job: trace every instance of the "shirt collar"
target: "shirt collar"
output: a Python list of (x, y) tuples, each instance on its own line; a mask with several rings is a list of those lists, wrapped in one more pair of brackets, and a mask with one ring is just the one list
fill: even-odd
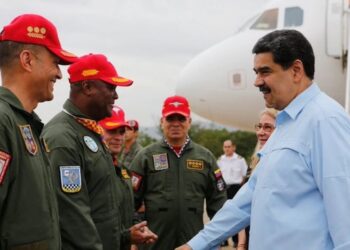
[(67, 99), (64, 104), (63, 107), (63, 109), (67, 111), (70, 115), (81, 118), (84, 118), (91, 119), (91, 118), (82, 113), (69, 99)]
[(13, 94), (9, 89), (0, 86), (0, 99), (1, 99), (8, 103), (8, 104), (16, 109), (24, 115), (35, 120), (37, 122), (41, 123), (41, 119), (39, 117), (34, 111), (31, 113), (27, 112), (24, 108), (22, 104), (15, 94)]
[(312, 83), (311, 85), (295, 98), (288, 104), (288, 106), (277, 115), (276, 122), (277, 125), (281, 123), (289, 117), (291, 119), (295, 120), (298, 115), (303, 109), (309, 101), (313, 99), (316, 95), (317, 95), (322, 92), (321, 91), (317, 85), (316, 83)]

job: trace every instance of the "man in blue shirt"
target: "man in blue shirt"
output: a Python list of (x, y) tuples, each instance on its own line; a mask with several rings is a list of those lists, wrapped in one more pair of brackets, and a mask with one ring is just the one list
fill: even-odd
[(313, 80), (315, 59), (311, 45), (300, 32), (293, 30), (278, 30), (270, 33), (261, 38), (253, 48), (254, 57), (254, 70), (257, 74), (255, 85), (262, 92), (267, 106), (280, 110), (276, 122), (276, 130), (259, 153), (260, 161), (250, 180), (240, 190), (232, 200), (227, 201), (209, 224), (185, 245), (176, 249), (181, 250), (191, 249), (195, 250), (214, 249), (225, 239), (251, 224), (249, 250), (295, 249), (340, 250), (350, 249), (350, 156), (348, 152), (350, 147), (350, 120), (348, 115), (340, 105), (322, 92)]

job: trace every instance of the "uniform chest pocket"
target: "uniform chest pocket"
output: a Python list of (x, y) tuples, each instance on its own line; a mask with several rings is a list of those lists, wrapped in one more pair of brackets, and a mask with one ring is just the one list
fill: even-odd
[(148, 172), (147, 177), (147, 189), (151, 191), (152, 192), (161, 192), (165, 191), (166, 188), (167, 170), (160, 170), (158, 171), (152, 171)]
[(293, 181), (296, 178), (301, 178), (310, 171), (308, 162), (309, 148), (307, 145), (299, 141), (288, 140), (290, 141), (281, 141), (281, 143), (277, 144), (272, 147), (262, 151), (263, 156), (261, 157), (261, 161), (259, 165), (263, 167), (263, 171), (260, 171), (257, 182), (257, 187), (261, 187), (275, 189), (284, 189), (293, 186)]
[(208, 187), (208, 174), (206, 170), (205, 169), (201, 170), (192, 170), (186, 169), (184, 178), (185, 184), (185, 190), (186, 198), (189, 199), (199, 198), (201, 199), (205, 197), (206, 188)]

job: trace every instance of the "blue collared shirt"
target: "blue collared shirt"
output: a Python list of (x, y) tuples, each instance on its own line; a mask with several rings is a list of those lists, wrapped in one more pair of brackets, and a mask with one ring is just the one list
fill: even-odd
[(188, 243), (195, 250), (213, 249), (229, 236), (235, 234), (251, 222), (249, 250), (293, 250), (297, 249), (314, 250), (350, 250), (350, 118), (339, 104), (320, 91), (319, 87), (314, 83), (299, 95), (283, 110), (277, 116), (275, 131), (259, 154), (261, 158), (258, 166), (253, 175), (232, 200), (228, 200), (208, 225)]

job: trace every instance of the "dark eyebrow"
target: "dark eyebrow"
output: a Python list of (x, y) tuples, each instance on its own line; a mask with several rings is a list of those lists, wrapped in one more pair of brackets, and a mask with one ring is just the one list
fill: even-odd
[(273, 70), (271, 68), (267, 66), (263, 66), (263, 67), (256, 68), (258, 69), (253, 68), (253, 71), (256, 73), (266, 72), (270, 72)]

